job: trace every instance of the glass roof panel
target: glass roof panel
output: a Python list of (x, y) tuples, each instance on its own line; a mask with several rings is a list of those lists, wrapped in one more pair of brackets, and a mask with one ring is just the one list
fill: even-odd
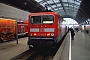
[(51, 0), (47, 1), (48, 5), (49, 4), (55, 3)]
[(56, 6), (58, 7), (54, 7), (54, 9), (58, 8), (62, 8), (62, 6)]
[(80, 3), (75, 1), (75, 4), (80, 5)]
[(82, 2), (80, 0), (76, 0), (80, 3)]
[(50, 6), (53, 8), (57, 6), (55, 5)]
[(60, 10), (64, 8), (59, 8)]
[(64, 10), (62, 8), (60, 11), (64, 12)]
[(45, 2), (44, 3), (40, 3), (40, 6), (41, 4), (44, 8), (46, 6), (44, 5), (48, 3)]
[(56, 11), (61, 14), (65, 14), (65, 13), (61, 11)]
[(61, 4), (57, 4), (57, 6), (61, 6)]
[(67, 0), (62, 0), (62, 2), (67, 2)]
[(68, 6), (68, 4), (63, 4), (64, 6)]
[(73, 5), (68, 5), (71, 7), (73, 7)]
[(34, 0), (38, 2), (43, 1), (41, 0)]
[(65, 9), (70, 9), (67, 7), (65, 7)]
[(51, 7), (48, 7), (49, 10), (51, 10)]
[[(72, 15), (75, 15), (74, 12), (75, 10), (75, 13), (77, 12), (80, 5), (81, 0), (35, 0), (36, 1), (39, 3), (41, 4), (39, 5), (43, 5), (41, 6), (45, 7), (45, 3), (47, 5), (48, 9), (54, 11), (59, 12), (60, 15), (62, 15), (62, 13), (65, 15), (72, 13)], [(62, 1), (62, 3), (60, 2)]]
[(74, 6), (74, 8), (79, 8), (79, 6)]
[(60, 0), (53, 0), (55, 3), (60, 2)]
[(68, 2), (70, 2), (74, 3), (74, 0), (68, 0)]
[(53, 10), (56, 10), (54, 11), (58, 10), (58, 8)]
[(42, 3), (43, 5), (44, 1), (42, 1), (38, 3)]

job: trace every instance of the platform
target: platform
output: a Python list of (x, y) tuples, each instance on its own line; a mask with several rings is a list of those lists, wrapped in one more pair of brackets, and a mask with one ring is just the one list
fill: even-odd
[(24, 38), (22, 38), (18, 39), (18, 43), (17, 45), (16, 41), (7, 42), (3, 44), (0, 44), (0, 60), (9, 60), (14, 57), (28, 50), (29, 49), (27, 43), (28, 38), (26, 37)]
[[(70, 33), (67, 34), (67, 37), (65, 38), (65, 40), (59, 49), (58, 52), (56, 54), (53, 60), (90, 60), (90, 35), (80, 31), (76, 33), (76, 35), (75, 35), (74, 40), (70, 40), (71, 38), (70, 38)], [(70, 42), (71, 42), (71, 49), (70, 49)], [(65, 47), (63, 48), (63, 47)], [(71, 50), (71, 51), (70, 51)]]
[(90, 60), (90, 35), (80, 31), (77, 33), (76, 32), (75, 38), (76, 39), (72, 40), (72, 45), (71, 43), (72, 48), (71, 55), (72, 53), (71, 58), (72, 56), (72, 60)]

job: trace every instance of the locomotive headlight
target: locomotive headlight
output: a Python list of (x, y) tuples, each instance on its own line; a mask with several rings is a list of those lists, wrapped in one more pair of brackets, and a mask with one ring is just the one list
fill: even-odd
[(38, 34), (34, 33), (34, 37), (35, 36)]
[(50, 36), (50, 33), (48, 33), (47, 36)]
[(51, 33), (51, 36), (54, 36), (54, 33)]

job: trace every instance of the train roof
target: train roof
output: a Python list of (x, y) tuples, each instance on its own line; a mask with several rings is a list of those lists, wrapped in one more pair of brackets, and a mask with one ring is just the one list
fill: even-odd
[(52, 14), (55, 15), (60, 15), (56, 12), (53, 12), (49, 11), (51, 12), (44, 11), (46, 12), (42, 12), (30, 13), (30, 15), (49, 15), (47, 14), (52, 15)]

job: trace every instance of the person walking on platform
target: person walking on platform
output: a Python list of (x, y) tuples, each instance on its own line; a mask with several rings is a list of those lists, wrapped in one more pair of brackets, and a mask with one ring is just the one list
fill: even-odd
[(71, 33), (71, 39), (74, 40), (74, 36), (75, 34), (73, 29), (70, 29)]

